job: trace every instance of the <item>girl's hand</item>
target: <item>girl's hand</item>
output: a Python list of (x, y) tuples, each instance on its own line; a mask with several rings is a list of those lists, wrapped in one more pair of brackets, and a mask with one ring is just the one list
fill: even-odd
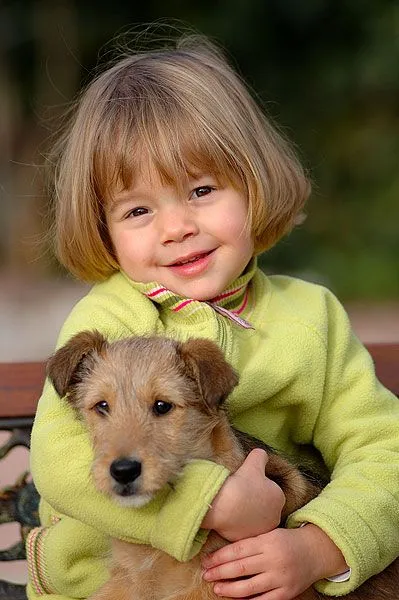
[(228, 477), (212, 504), (202, 523), (203, 528), (216, 530), (222, 537), (230, 541), (234, 541), (258, 535), (270, 531), (279, 525), (281, 518), (281, 512), (285, 502), (285, 497), (280, 487), (274, 482), (265, 476), (265, 468), (268, 458), (267, 452), (260, 449), (254, 449), (247, 457), (243, 464), (235, 473)]
[(206, 557), (202, 563), (205, 570), (203, 576), (206, 581), (215, 582), (214, 592), (219, 595), (234, 598), (243, 598), (256, 595), (257, 600), (291, 600), (311, 586), (315, 582), (323, 578), (335, 575), (347, 571), (347, 566), (340, 551), (325, 533), (315, 525), (309, 524), (299, 529), (285, 529), (279, 528), (264, 534), (228, 545)]

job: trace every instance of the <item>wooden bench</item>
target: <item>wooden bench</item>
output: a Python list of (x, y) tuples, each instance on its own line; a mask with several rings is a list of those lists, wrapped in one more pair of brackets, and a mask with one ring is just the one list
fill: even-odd
[[(29, 437), (37, 402), (40, 395), (45, 375), (45, 363), (16, 363), (0, 364), (0, 430), (6, 430), (11, 432), (11, 437), (0, 449), (0, 460), (14, 447), (20, 445), (29, 448)], [(28, 531), (38, 523), (37, 507), (39, 498), (33, 485), (23, 477), (13, 487), (0, 490), (0, 523), (13, 522), (19, 522), (21, 530), (21, 541), (14, 546), (0, 553), (0, 561), (17, 560), (24, 558), (24, 540)], [(377, 374), (380, 380), (399, 397), (399, 343), (397, 344), (375, 344), (367, 346), (375, 362)], [(10, 583), (6, 581), (0, 581), (0, 600), (26, 600), (24, 586)]]

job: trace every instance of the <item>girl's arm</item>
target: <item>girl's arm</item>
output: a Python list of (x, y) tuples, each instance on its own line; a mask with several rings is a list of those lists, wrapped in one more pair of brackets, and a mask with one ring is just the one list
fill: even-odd
[(325, 384), (318, 415), (313, 430), (313, 443), (320, 452), (331, 473), (331, 481), (319, 496), (288, 518), (288, 527), (297, 527), (303, 523), (310, 522), (321, 528), (342, 552), (346, 562), (352, 570), (348, 582), (335, 583), (324, 580), (317, 584), (318, 591), (329, 594), (345, 594), (357, 587), (364, 581), (390, 564), (399, 555), (399, 499), (398, 492), (399, 470), (399, 400), (376, 380), (373, 362), (368, 352), (353, 334), (347, 315), (337, 299), (329, 292), (325, 290), (325, 325), (320, 336), (324, 346), (319, 355), (324, 357)]
[[(352, 334), (346, 314), (333, 296), (326, 291), (324, 328), (320, 328), (327, 335), (317, 334), (322, 345), (316, 343), (314, 360), (310, 362), (315, 377), (325, 377), (323, 397), (311, 397), (312, 385), (306, 386), (309, 404), (320, 407), (315, 420), (311, 422), (305, 410), (296, 423), (296, 432), (300, 438), (302, 432), (312, 428), (314, 443), (321, 453), (332, 474), (332, 481), (317, 498), (291, 516), (288, 521), (289, 531), (279, 529), (226, 546), (208, 558), (204, 565), (210, 569), (204, 577), (210, 581), (227, 580), (243, 575), (248, 576), (244, 581), (219, 583), (218, 593), (224, 596), (243, 597), (271, 590), (270, 599), (276, 594), (291, 598), (316, 581), (319, 590), (334, 595), (346, 594), (393, 561), (399, 553), (399, 499), (397, 494), (399, 478), (399, 401), (376, 380), (372, 361), (366, 350)], [(347, 574), (338, 581), (328, 581), (324, 579), (347, 571), (347, 564), (351, 567), (350, 578)]]
[[(201, 523), (208, 508), (229, 473), (225, 468), (208, 461), (197, 461), (189, 465), (173, 489), (163, 490), (150, 504), (138, 509), (122, 507), (95, 489), (91, 475), (92, 451), (90, 441), (84, 426), (67, 402), (59, 398), (50, 383), (47, 381), (39, 403), (31, 438), (31, 470), (39, 493), (56, 512), (68, 516), (110, 536), (133, 542), (147, 543), (165, 551), (179, 560), (187, 560), (199, 551), (208, 533), (200, 529)], [(70, 315), (61, 332), (58, 345), (63, 345), (73, 334), (86, 329), (97, 329), (110, 340), (129, 336), (158, 333), (158, 312), (140, 293), (123, 289), (114, 294), (115, 284), (112, 288), (113, 295), (104, 283), (101, 293), (91, 293), (83, 299)]]

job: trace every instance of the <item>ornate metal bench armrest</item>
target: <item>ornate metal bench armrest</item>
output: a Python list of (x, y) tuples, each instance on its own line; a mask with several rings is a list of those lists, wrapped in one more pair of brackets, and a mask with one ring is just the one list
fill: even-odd
[[(25, 559), (25, 540), (28, 533), (32, 528), (39, 525), (38, 510), (39, 496), (34, 485), (30, 480), (28, 472), (22, 474), (14, 485), (0, 489), (0, 524), (16, 522), (20, 524), (20, 540), (12, 546), (0, 552), (0, 561), (4, 562)], [(0, 460), (4, 458), (14, 447), (19, 446), (29, 447), (30, 431), (32, 419), (26, 418), (0, 418), (0, 430), (11, 430), (11, 435), (5, 444), (0, 447)], [(25, 586), (6, 581), (0, 580), (0, 600), (26, 600)]]

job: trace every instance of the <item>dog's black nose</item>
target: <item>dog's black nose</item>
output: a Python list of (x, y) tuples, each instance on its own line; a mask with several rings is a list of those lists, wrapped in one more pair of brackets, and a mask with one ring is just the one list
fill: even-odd
[(137, 461), (125, 458), (121, 458), (113, 461), (110, 467), (110, 471), (111, 475), (117, 482), (122, 484), (126, 484), (130, 483), (134, 481), (140, 476), (141, 472), (141, 463)]

